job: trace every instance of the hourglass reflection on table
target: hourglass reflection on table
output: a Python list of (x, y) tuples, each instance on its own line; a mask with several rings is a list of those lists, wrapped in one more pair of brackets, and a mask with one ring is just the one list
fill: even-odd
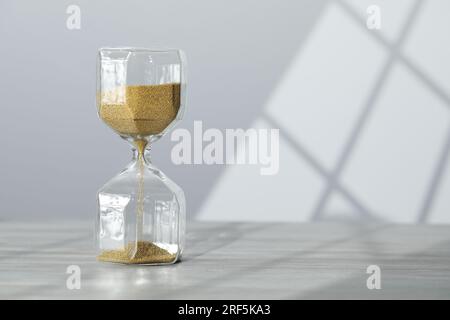
[(98, 215), (96, 221), (96, 245), (98, 252), (97, 259), (101, 261), (129, 264), (169, 264), (178, 261), (183, 253), (185, 230), (185, 200), (183, 191), (150, 162), (149, 146), (160, 138), (182, 117), (185, 106), (186, 77), (185, 70), (186, 64), (184, 54), (181, 50), (154, 50), (139, 48), (101, 48), (99, 52), (97, 70), (97, 105), (99, 117), (112, 129), (131, 144), (133, 151), (132, 161), (120, 173), (105, 184), (98, 192)]

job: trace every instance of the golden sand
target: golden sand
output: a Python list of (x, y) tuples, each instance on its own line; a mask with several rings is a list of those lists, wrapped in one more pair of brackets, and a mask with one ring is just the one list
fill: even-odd
[[(100, 261), (114, 262), (118, 263), (131, 264), (146, 264), (167, 263), (171, 263), (175, 261), (176, 255), (170, 253), (166, 250), (150, 242), (142, 241), (137, 241), (137, 251), (136, 248), (136, 243), (134, 242), (129, 243), (123, 250), (105, 250), (96, 258)], [(133, 254), (136, 249), (136, 253), (133, 257)]]
[(100, 98), (99, 105), (99, 114), (103, 121), (120, 134), (134, 137), (138, 136), (142, 137), (161, 133), (175, 118), (179, 110), (180, 104), (180, 84), (172, 84), (129, 86), (123, 86), (111, 91), (103, 92)]

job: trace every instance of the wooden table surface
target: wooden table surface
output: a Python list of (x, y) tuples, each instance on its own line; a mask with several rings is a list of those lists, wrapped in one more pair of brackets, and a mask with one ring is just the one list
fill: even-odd
[[(94, 255), (91, 224), (87, 222), (62, 222), (40, 223), (0, 221), (0, 298), (7, 299), (39, 298), (74, 299), (254, 299), (347, 299), (360, 298), (365, 299), (450, 298), (450, 226), (365, 225), (338, 223), (297, 224), (291, 223), (205, 223), (192, 222), (188, 224), (188, 238), (184, 261), (168, 266), (127, 266), (96, 262)], [(81, 289), (69, 290), (65, 284), (69, 276), (66, 272), (69, 265), (78, 265), (81, 271)], [(378, 265), (381, 270), (381, 289), (368, 290), (366, 283), (370, 275), (365, 272), (369, 265)]]

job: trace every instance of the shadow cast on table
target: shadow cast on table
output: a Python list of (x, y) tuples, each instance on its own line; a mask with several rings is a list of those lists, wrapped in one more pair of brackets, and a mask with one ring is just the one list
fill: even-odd
[[(245, 236), (253, 233), (258, 232), (273, 226), (273, 224), (266, 223), (250, 224), (238, 222), (229, 222), (225, 223), (222, 223), (218, 226), (211, 229), (202, 229), (195, 233), (195, 238), (188, 242), (187, 246), (188, 250), (183, 258), (184, 262), (192, 261), (208, 253), (229, 245), (235, 242)], [(196, 251), (196, 245), (201, 247), (200, 251)]]
[[(377, 253), (369, 250), (368, 253), (374, 253), (369, 262), (379, 266), (381, 271), (381, 289), (368, 289), (366, 283), (370, 274), (367, 274), (365, 268), (362, 268), (360, 274), (356, 276), (346, 278), (328, 285), (317, 288), (306, 293), (300, 293), (287, 299), (450, 299), (450, 269), (449, 265), (450, 259), (450, 239), (441, 242), (429, 248), (408, 254), (395, 257), (384, 257)], [(433, 270), (419, 267), (425, 259), (432, 259)], [(408, 261), (407, 265), (399, 266), (398, 261)], [(442, 254), (439, 253), (445, 253), (446, 259), (442, 259)], [(426, 279), (424, 275), (428, 276)]]
[(85, 241), (88, 238), (92, 238), (92, 234), (90, 233), (85, 235), (51, 242), (41, 245), (35, 246), (30, 249), (13, 251), (0, 257), (0, 261), (5, 260), (37, 254), (41, 254), (43, 250), (51, 249), (60, 248), (65, 245), (81, 241)]
[[(197, 290), (202, 290), (205, 288), (209, 287), (208, 283), (214, 283), (216, 287), (219, 283), (226, 283), (233, 280), (239, 279), (266, 269), (270, 269), (286, 262), (298, 259), (300, 257), (305, 257), (312, 254), (320, 253), (321, 251), (349, 241), (358, 241), (358, 238), (367, 236), (367, 235), (387, 228), (387, 225), (367, 226), (359, 224), (355, 224), (355, 228), (359, 230), (351, 235), (339, 238), (332, 239), (322, 244), (309, 248), (292, 251), (287, 254), (261, 261), (255, 260), (256, 264), (244, 268), (240, 268), (229, 273), (212, 278), (207, 278), (203, 281), (185, 288), (177, 288), (176, 294), (179, 296), (185, 294), (193, 293)], [(170, 296), (165, 297), (161, 295), (160, 299), (171, 298)], [(167, 295), (171, 295), (170, 291)]]
[[(125, 276), (128, 281), (132, 282), (138, 278), (142, 278), (142, 274), (172, 270), (191, 262), (209, 252), (217, 250), (226, 246), (236, 241), (247, 235), (266, 229), (274, 224), (262, 223), (256, 225), (244, 223), (235, 223), (220, 223), (216, 226), (211, 228), (205, 229), (194, 230), (192, 239), (188, 239), (188, 246), (189, 250), (184, 257), (183, 256), (182, 262), (167, 266), (143, 266), (135, 265), (107, 264), (109, 263), (95, 265), (94, 268), (98, 272), (90, 276), (87, 272), (83, 279), (87, 282), (98, 279), (99, 275), (105, 278), (117, 279), (117, 275), (123, 276), (125, 271)], [(40, 284), (38, 285), (32, 285), (16, 292), (8, 295), (8, 298), (17, 298), (42, 296), (45, 292), (51, 295), (56, 288), (54, 284)], [(9, 255), (9, 259), (33, 254), (47, 249), (56, 248), (78, 241), (87, 239), (85, 237), (77, 237), (54, 242), (39, 246), (31, 250), (21, 251), (13, 255)], [(57, 278), (58, 283), (65, 284), (67, 276), (63, 269), (60, 274), (53, 275)], [(94, 288), (96, 294), (102, 294), (102, 289)], [(79, 297), (78, 293), (73, 293), (72, 297)], [(200, 246), (200, 250), (196, 251), (196, 246)], [(87, 266), (81, 266), (83, 271)], [(191, 255), (189, 251), (194, 251)], [(6, 259), (7, 257), (1, 257)]]

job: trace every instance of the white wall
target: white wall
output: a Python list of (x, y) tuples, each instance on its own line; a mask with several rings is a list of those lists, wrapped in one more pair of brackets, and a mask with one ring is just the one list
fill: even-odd
[[(186, 117), (179, 126), (192, 130), (194, 120), (202, 120), (205, 128), (280, 128), (280, 173), (275, 176), (261, 176), (256, 166), (172, 165), (169, 153), (174, 144), (167, 136), (154, 146), (154, 163), (185, 189), (190, 217), (207, 220), (301, 221), (334, 219), (445, 223), (450, 222), (450, 170), (446, 167), (449, 161), (450, 51), (446, 33), (450, 29), (449, 2), (437, 0), (377, 0), (229, 1), (221, 3), (204, 0), (190, 1), (44, 1), (37, 2), (5, 0), (0, 3), (0, 92), (1, 99), (0, 172), (0, 219), (92, 218), (95, 213), (95, 191), (129, 161), (129, 148), (97, 119), (95, 108), (95, 60), (97, 47), (125, 45), (151, 47), (166, 46), (184, 48), (189, 64), (189, 90)], [(71, 4), (80, 5), (82, 21), (81, 30), (68, 31), (66, 27), (66, 7)], [(381, 8), (381, 30), (368, 30), (366, 26), (366, 8), (374, 4)]]
[[(274, 177), (260, 176), (258, 171), (243, 167), (231, 167), (226, 171), (205, 203), (199, 216), (206, 219), (255, 220), (277, 220), (300, 221), (331, 219), (372, 220), (413, 223), (420, 222), (450, 223), (450, 172), (447, 168), (449, 147), (449, 68), (448, 55), (450, 48), (444, 39), (445, 30), (450, 30), (450, 20), (446, 16), (450, 6), (442, 1), (426, 1), (418, 7), (416, 1), (331, 1), (326, 5), (309, 36), (292, 60), (253, 124), (253, 126), (281, 128), (280, 174)], [(365, 9), (376, 2), (382, 10), (381, 31), (367, 30), (364, 19)]]

